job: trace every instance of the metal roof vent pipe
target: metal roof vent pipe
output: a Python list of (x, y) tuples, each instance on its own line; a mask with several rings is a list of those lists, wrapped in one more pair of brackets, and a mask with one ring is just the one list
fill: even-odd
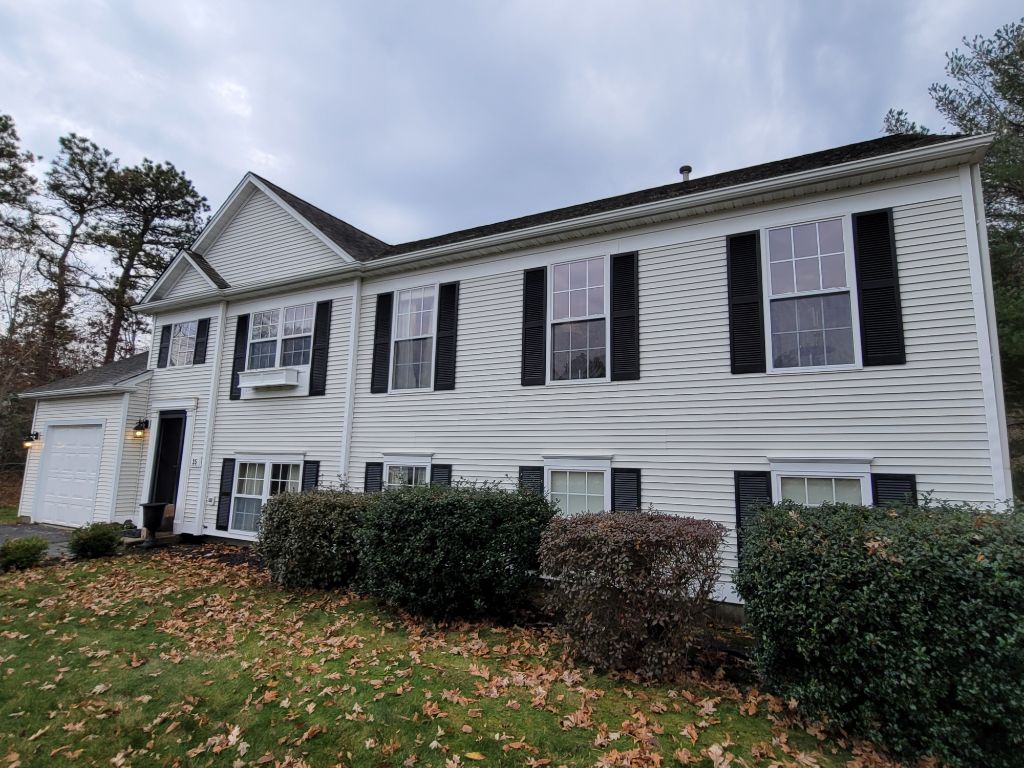
[(684, 165), (680, 167), (679, 171), (682, 176), (683, 182), (689, 181), (691, 173), (693, 169), (690, 165)]

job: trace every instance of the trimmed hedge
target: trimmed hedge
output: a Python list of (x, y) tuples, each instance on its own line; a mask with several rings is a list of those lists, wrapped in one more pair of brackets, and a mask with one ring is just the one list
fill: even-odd
[(0, 544), (0, 571), (5, 571), (11, 569), (26, 569), (39, 564), (48, 548), (48, 542), (41, 537), (36, 536), (24, 537), (26, 538), (11, 539)]
[(350, 586), (356, 574), (358, 562), (355, 536), (370, 498), (361, 494), (338, 490), (315, 490), (303, 493), (288, 493), (271, 497), (263, 508), (255, 551), (265, 562), (274, 582), (289, 588), (333, 588)]
[(389, 490), (372, 496), (359, 537), (360, 583), (370, 593), (388, 603), (416, 613), (438, 618), (505, 615), (523, 605), (537, 578), (537, 552), (541, 534), (556, 509), (542, 496), (519, 491), (506, 491), (490, 485), (459, 485), (451, 487), (425, 486)]
[(630, 670), (648, 678), (669, 678), (687, 663), (691, 648), (704, 627), (702, 622), (721, 570), (719, 551), (725, 530), (714, 522), (652, 512), (593, 513), (553, 519), (543, 537), (539, 554), (544, 574), (552, 578), (547, 594), (548, 607), (557, 614), (573, 645), (584, 658), (605, 670)]
[(828, 504), (812, 509), (788, 503), (764, 509), (746, 531), (736, 585), (745, 602), (746, 618), (756, 640), (755, 660), (766, 682), (780, 695), (797, 699), (804, 714), (881, 742), (899, 757), (911, 759), (928, 753), (953, 766), (1018, 766), (1024, 749), (1024, 514), (1019, 509), (1001, 515), (949, 504), (879, 508)]
[(67, 546), (75, 558), (88, 559), (115, 555), (122, 544), (123, 525), (115, 523), (95, 523), (73, 530)]

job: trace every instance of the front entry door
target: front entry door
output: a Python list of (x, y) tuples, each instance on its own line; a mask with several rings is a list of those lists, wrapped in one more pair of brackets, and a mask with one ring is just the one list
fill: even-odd
[[(153, 479), (151, 485), (149, 501), (176, 505), (178, 488), (183, 452), (186, 417), (185, 411), (162, 411), (159, 416), (156, 438)], [(173, 526), (173, 517), (165, 516), (161, 530), (171, 530)]]

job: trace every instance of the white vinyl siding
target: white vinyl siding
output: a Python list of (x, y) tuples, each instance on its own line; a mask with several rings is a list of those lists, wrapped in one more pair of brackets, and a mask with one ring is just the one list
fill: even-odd
[(55, 423), (74, 421), (97, 423), (103, 422), (103, 430), (93, 516), (91, 522), (110, 522), (116, 484), (121, 485), (116, 469), (118, 443), (124, 438), (123, 421), (124, 394), (110, 394), (104, 395), (37, 401), (32, 429), (40, 434), (40, 438), (26, 453), (26, 462), (19, 513), (28, 516), (35, 516), (40, 475), (40, 462), (45, 450), (47, 427)]
[(286, 211), (261, 191), (255, 191), (204, 254), (207, 260), (232, 288), (254, 284), (278, 281), (301, 268), (302, 275), (306, 276), (341, 266), (344, 262), (341, 258)]
[(211, 467), (205, 497), (203, 532), (212, 535), (226, 535), (215, 529), (218, 491), (222, 460), (248, 454), (266, 454), (294, 456), (300, 459), (320, 461), (321, 486), (328, 487), (339, 482), (341, 471), (340, 463), (345, 421), (345, 404), (351, 312), (351, 301), (346, 288), (314, 295), (283, 296), (272, 304), (282, 307), (333, 299), (326, 396), (296, 396), (246, 400), (229, 400), (233, 345), (238, 312), (250, 312), (259, 305), (228, 305), (226, 324), (226, 352), (221, 359), (220, 382), (211, 456), (207, 457)]
[(189, 264), (175, 283), (164, 291), (164, 298), (177, 298), (205, 293), (211, 293), (215, 291), (208, 280)]
[(134, 426), (138, 420), (148, 418), (148, 407), (151, 381), (147, 380), (137, 385), (136, 390), (129, 397), (127, 417), (123, 426), (124, 442), (122, 453), (121, 469), (118, 481), (118, 493), (115, 520), (119, 522), (139, 520), (141, 512), (138, 506), (143, 500), (137, 496), (140, 484), (145, 473), (148, 442), (152, 435), (152, 430), (147, 430), (142, 438), (135, 438), (134, 433)]
[[(158, 349), (155, 344), (150, 354), (150, 367), (154, 369), (151, 381), (149, 403), (195, 398), (196, 410), (188, 414), (187, 419), (191, 421), (191, 442), (184, 445), (182, 457), (185, 473), (178, 491), (174, 524), (187, 532), (193, 531), (204, 496), (201, 486), (202, 466), (191, 467), (191, 458), (196, 457), (202, 461), (206, 426), (209, 413), (209, 392), (213, 369), (213, 365), (156, 368)], [(207, 362), (216, 360), (216, 351), (220, 333), (217, 308), (213, 305), (189, 311), (186, 316), (154, 317), (154, 327), (194, 317), (210, 317), (207, 353)], [(148, 500), (145, 472), (140, 475), (137, 494), (138, 501)], [(150, 409), (148, 417), (151, 423), (147, 438), (151, 440), (158, 422)], [(230, 358), (231, 341), (229, 339), (226, 356)], [(186, 423), (186, 437), (189, 431)]]
[[(894, 215), (907, 355), (906, 366), (808, 371), (795, 376), (759, 375), (735, 376), (730, 373), (725, 236), (771, 225), (826, 217), (817, 201), (733, 213), (727, 221), (710, 217), (680, 227), (635, 232), (604, 243), (491, 257), (472, 266), (410, 275), (409, 284), (460, 279), (458, 355), (459, 387), (453, 391), (385, 398), (368, 393), (376, 292), (395, 288), (398, 280), (367, 281), (362, 302), (350, 476), (358, 487), (365, 464), (389, 450), (432, 452), (434, 462), (453, 464), (456, 477), (514, 484), (518, 466), (543, 464), (542, 455), (552, 448), (569, 453), (612, 453), (614, 466), (643, 468), (643, 506), (712, 519), (732, 530), (735, 524), (734, 470), (768, 470), (768, 455), (865, 453), (873, 457), (872, 471), (916, 474), (920, 491), (970, 501), (992, 501), (993, 484), (959, 184), (954, 172), (907, 184), (889, 183), (880, 194), (862, 188), (832, 195), (829, 206), (847, 213), (880, 208), (896, 198)], [(520, 386), (523, 268), (568, 261), (576, 251), (585, 256), (639, 249), (641, 380), (624, 382), (564, 382), (554, 387)], [(725, 546), (726, 572), (733, 566), (735, 541), (731, 534)]]

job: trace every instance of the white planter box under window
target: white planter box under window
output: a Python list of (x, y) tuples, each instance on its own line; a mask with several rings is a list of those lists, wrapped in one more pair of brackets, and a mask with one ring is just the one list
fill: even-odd
[(239, 376), (239, 387), (257, 390), (264, 389), (280, 389), (297, 387), (300, 383), (299, 370), (294, 368), (276, 368), (241, 372)]

